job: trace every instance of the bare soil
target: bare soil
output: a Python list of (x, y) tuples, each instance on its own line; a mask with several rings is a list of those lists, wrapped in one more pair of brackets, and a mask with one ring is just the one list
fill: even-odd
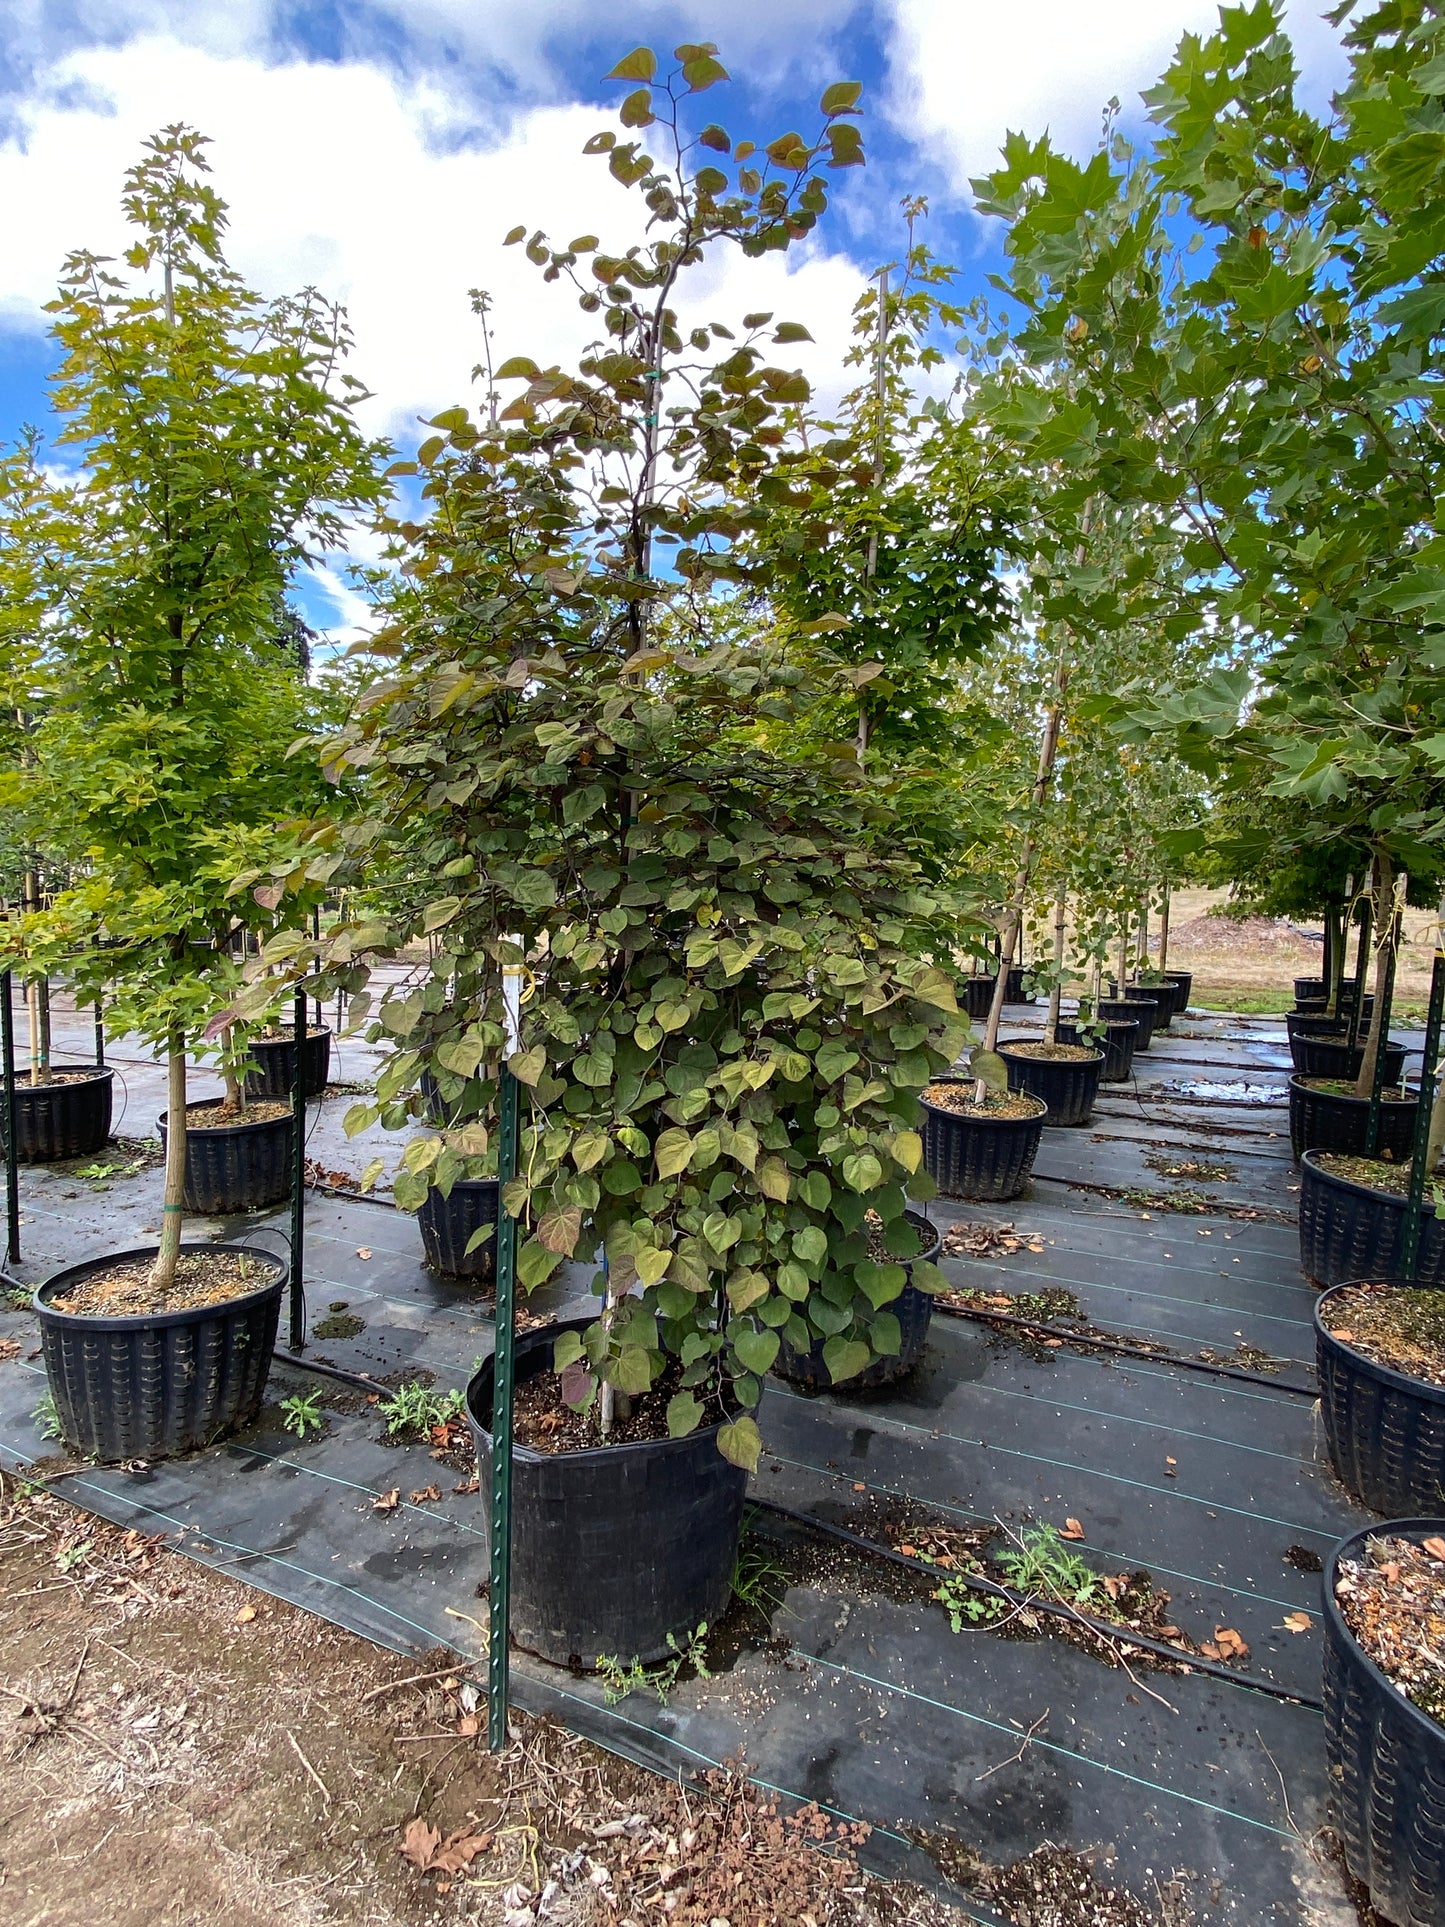
[[(649, 1392), (630, 1398), (618, 1412), (606, 1439), (601, 1436), (596, 1400), (586, 1411), (576, 1411), (563, 1400), (561, 1378), (553, 1372), (540, 1372), (516, 1385), (513, 1428), (518, 1442), (549, 1455), (625, 1443), (666, 1440), (669, 1436), (666, 1413), (669, 1400), (681, 1387), (681, 1366), (672, 1360)], [(703, 1424), (717, 1424), (725, 1415), (719, 1410), (708, 1411), (705, 1390), (699, 1386), (696, 1393), (704, 1402)]]
[(1431, 1537), (1424, 1540), (1383, 1534), (1366, 1541), (1364, 1557), (1340, 1561), (1334, 1593), (1343, 1617), (1365, 1651), (1406, 1697), (1445, 1728), (1445, 1537)]
[(30, 1089), (92, 1081), (102, 1074), (100, 1067), (87, 1067), (82, 1069), (66, 1070), (53, 1070), (38, 1077), (23, 1069), (17, 1068), (15, 1086), (17, 1093)]
[(291, 1115), (293, 1107), (288, 1100), (251, 1099), (243, 1109), (237, 1105), (204, 1103), (189, 1105), (187, 1109), (187, 1129), (191, 1131), (232, 1127), (270, 1121), (283, 1116)]
[(154, 1315), (220, 1304), (255, 1292), (275, 1276), (275, 1267), (244, 1253), (224, 1250), (192, 1250), (179, 1255), (173, 1285), (161, 1289), (151, 1283), (151, 1261), (123, 1262), (91, 1274), (51, 1302), (56, 1310), (82, 1316), (124, 1317)]
[(1445, 1294), (1435, 1289), (1365, 1283), (1352, 1286), (1330, 1302), (1331, 1335), (1371, 1361), (1445, 1389)]
[[(917, 1887), (875, 1881), (857, 1868), (858, 1832), (808, 1807), (789, 1819), (739, 1774), (715, 1772), (681, 1786), (620, 1762), (552, 1723), (513, 1714), (504, 1755), (484, 1751), (485, 1703), (472, 1665), (442, 1650), (419, 1662), (391, 1654), (212, 1570), (7, 1479), (0, 1486), (0, 1648), (6, 1654), (0, 1702), (0, 1919), (19, 1927), (179, 1927), (531, 1927), (615, 1927), (657, 1919), (695, 1927), (726, 1919), (730, 1927), (963, 1927), (965, 1917)], [(1133, 1916), (1076, 1912), (1065, 1927)]]
[(1088, 1046), (1025, 1040), (1007, 1040), (999, 1045), (1000, 1051), (1012, 1055), (1052, 1061), (1091, 1062), (1101, 1054)]

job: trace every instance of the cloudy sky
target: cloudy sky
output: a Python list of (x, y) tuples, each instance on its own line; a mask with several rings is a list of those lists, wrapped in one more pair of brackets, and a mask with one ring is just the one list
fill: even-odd
[[(868, 168), (836, 175), (837, 201), (810, 247), (762, 263), (724, 263), (690, 297), (718, 321), (756, 307), (807, 323), (818, 342), (799, 362), (830, 387), (855, 294), (874, 265), (899, 251), (898, 200), (922, 192), (933, 204), (926, 237), (971, 293), (997, 264), (997, 229), (971, 214), (968, 178), (989, 168), (1007, 129), (1044, 132), (1081, 154), (1095, 143), (1103, 104), (1114, 94), (1137, 126), (1138, 92), (1156, 77), (1181, 33), (1213, 26), (1215, 0), (718, 0), (85, 0), (0, 0), (0, 441), (45, 418), (45, 378), (52, 359), (42, 310), (68, 248), (120, 251), (120, 182), (146, 136), (179, 119), (211, 135), (216, 186), (231, 206), (230, 258), (265, 293), (312, 284), (347, 305), (357, 341), (353, 368), (373, 392), (366, 425), (406, 447), (421, 417), (466, 397), (480, 345), (466, 291), (480, 284), (494, 295), (498, 347), (547, 361), (579, 346), (585, 321), (563, 290), (547, 286), (502, 236), (519, 221), (563, 239), (584, 230), (627, 241), (630, 199), (581, 148), (623, 91), (600, 78), (633, 45), (714, 39), (734, 80), (706, 95), (707, 117), (752, 137), (815, 127), (820, 88), (836, 78), (863, 81)], [(1291, 0), (1290, 20), (1310, 96), (1322, 103), (1343, 72), (1335, 34), (1319, 17), (1325, 0)], [(303, 595), (313, 621), (341, 625), (354, 610), (335, 573)]]

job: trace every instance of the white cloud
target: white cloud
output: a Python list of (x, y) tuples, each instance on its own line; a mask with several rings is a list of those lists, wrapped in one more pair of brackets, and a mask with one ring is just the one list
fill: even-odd
[[(893, 117), (925, 153), (938, 160), (960, 193), (967, 194), (969, 180), (994, 168), (1005, 133), (1015, 129), (1035, 138), (1048, 130), (1058, 146), (1082, 159), (1097, 144), (1103, 107), (1116, 94), (1131, 118), (1139, 114), (1138, 94), (1160, 76), (1184, 32), (1210, 33), (1218, 26), (1218, 0), (1020, 0), (1001, 8), (991, 0), (890, 0), (894, 23), (890, 51)], [(1319, 0), (1296, 0), (1287, 13), (1308, 101), (1321, 106), (1345, 72), (1337, 33), (1321, 18)]]
[[(59, 61), (24, 105), (19, 137), (0, 148), (0, 201), (8, 210), (7, 246), (0, 254), (0, 314), (13, 325), (38, 329), (64, 252), (77, 245), (116, 255), (125, 243), (118, 203), (122, 177), (148, 134), (179, 118), (211, 134), (216, 186), (231, 206), (230, 259), (264, 293), (313, 283), (347, 306), (357, 343), (352, 367), (375, 393), (365, 412), (368, 427), (408, 439), (417, 417), (472, 396), (471, 369), (481, 357), (481, 337), (467, 297), (473, 285), (491, 290), (497, 347), (545, 362), (571, 359), (596, 328), (564, 287), (546, 286), (520, 249), (500, 246), (506, 229), (523, 220), (563, 241), (584, 230), (623, 245), (636, 237), (640, 200), (614, 183), (603, 160), (582, 157), (582, 143), (607, 117), (582, 106), (538, 107), (518, 116), (495, 145), (461, 145), (466, 123), (457, 101), (431, 82), (404, 88), (384, 71), (358, 63), (267, 63), (253, 56), (223, 56), (154, 37), (115, 49), (90, 49)], [(771, 308), (812, 328), (819, 347), (787, 352), (826, 388), (835, 386), (860, 272), (850, 261), (815, 249), (748, 263), (734, 253), (692, 272), (685, 289), (688, 313), (735, 323), (741, 310)]]

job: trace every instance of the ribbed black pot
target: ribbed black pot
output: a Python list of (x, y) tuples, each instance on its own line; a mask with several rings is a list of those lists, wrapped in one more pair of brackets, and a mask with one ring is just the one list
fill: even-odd
[[(1351, 1048), (1346, 1039), (1301, 1035), (1290, 1038), (1291, 1054), (1295, 1070), (1305, 1076), (1350, 1080), (1358, 1076), (1364, 1060), (1365, 1045), (1360, 1043)], [(1384, 1058), (1384, 1086), (1392, 1087), (1400, 1083), (1403, 1073), (1406, 1051), (1404, 1046), (1387, 1040), (1382, 1046)]]
[(1192, 993), (1192, 972), (1167, 971), (1162, 973), (1166, 978), (1179, 986), (1175, 1012), (1176, 1016), (1184, 1014), (1188, 1007)]
[[(83, 1073), (82, 1077), (32, 1087), (18, 1076), (15, 1083), (16, 1153), (20, 1162), (44, 1163), (91, 1155), (101, 1150), (110, 1136), (114, 1071), (107, 1066), (53, 1064), (52, 1072)], [(4, 1141), (4, 1114), (0, 1104), (0, 1147)]]
[[(976, 1201), (1004, 1201), (1020, 1195), (1028, 1182), (1048, 1112), (1042, 1105), (1036, 1117), (1018, 1118), (962, 1114), (934, 1105), (923, 1097), (925, 1165), (943, 1193)], [(966, 1082), (962, 1079), (941, 1079), (936, 1082)]]
[(134, 1317), (91, 1317), (56, 1310), (50, 1301), (89, 1276), (120, 1262), (153, 1260), (156, 1246), (128, 1249), (67, 1268), (39, 1286), (32, 1303), (40, 1323), (47, 1376), (65, 1443), (82, 1455), (106, 1461), (152, 1460), (199, 1448), (254, 1418), (261, 1406), (273, 1351), (286, 1268), (283, 1260), (238, 1244), (182, 1244), (182, 1252), (244, 1252), (257, 1264), (259, 1284), (244, 1296), (212, 1306)]
[(1134, 1047), (1136, 1052), (1147, 1050), (1151, 1045), (1157, 1021), (1158, 1001), (1141, 990), (1126, 988), (1123, 998), (1100, 999), (1099, 1012), (1106, 1019), (1134, 1022), (1139, 1027)]
[(1128, 986), (1125, 998), (1141, 996), (1153, 999), (1157, 1007), (1154, 1028), (1156, 1034), (1169, 1028), (1175, 1015), (1177, 1003), (1177, 991), (1174, 983), (1167, 981), (1159, 984)]
[(1286, 1013), (1287, 1036), (1292, 1040), (1297, 1037), (1343, 1038), (1346, 1034), (1348, 1020), (1331, 1015), (1322, 1009), (1302, 1012), (1298, 1010)]
[[(514, 1443), (511, 1587), (511, 1633), (518, 1644), (558, 1663), (592, 1665), (601, 1653), (653, 1662), (667, 1655), (669, 1633), (682, 1642), (704, 1622), (715, 1626), (729, 1599), (748, 1475), (724, 1459), (717, 1446), (717, 1424), (679, 1438), (623, 1443), (549, 1455)], [(466, 1388), (485, 1514), (490, 1529), (492, 1363), (487, 1360)], [(515, 1351), (517, 1385), (551, 1368), (554, 1340), (563, 1329), (583, 1330), (591, 1320), (575, 1320), (517, 1337)]]
[[(216, 1215), (255, 1209), (281, 1201), (289, 1195), (293, 1169), (294, 1121), (291, 1112), (273, 1118), (187, 1130), (184, 1205), (188, 1211)], [(164, 1152), (167, 1142), (167, 1116), (163, 1112), (157, 1124)], [(225, 1100), (213, 1099), (188, 1109), (218, 1109)]]
[[(1138, 1025), (1133, 1019), (1125, 1022), (1107, 1020), (1105, 1027), (1104, 1063), (1099, 1075), (1099, 1083), (1127, 1082), (1132, 1074), (1132, 1064)], [(1075, 1022), (1061, 1022), (1058, 1027), (1059, 1042), (1074, 1043), (1089, 1041)]]
[(1024, 979), (1027, 966), (1020, 964), (1010, 966), (1007, 977), (1005, 999), (1006, 1003), (1032, 1003), (1035, 999), (1025, 994)]
[[(1400, 1271), (1400, 1244), (1407, 1200), (1400, 1196), (1370, 1188), (1321, 1169), (1317, 1162), (1320, 1152), (1306, 1151), (1300, 1162), (1299, 1220), (1301, 1268), (1308, 1278), (1326, 1287), (1354, 1280), (1395, 1277)], [(1422, 1206), (1416, 1284), (1433, 1286), (1445, 1284), (1445, 1233), (1428, 1198)]]
[[(900, 1296), (884, 1307), (898, 1318), (902, 1338), (898, 1355), (877, 1357), (867, 1368), (841, 1384), (850, 1393), (876, 1389), (898, 1382), (915, 1368), (923, 1356), (933, 1308), (933, 1296), (912, 1285), (912, 1266), (917, 1261), (935, 1261), (941, 1246), (941, 1234), (926, 1218), (910, 1210), (903, 1215), (923, 1240), (916, 1258), (905, 1263), (907, 1278)], [(808, 1352), (799, 1352), (784, 1340), (772, 1369), (779, 1378), (813, 1389), (829, 1389), (835, 1384), (824, 1360), (825, 1338), (817, 1337)]]
[[(1291, 1076), (1289, 1113), (1292, 1150), (1297, 1162), (1308, 1149), (1364, 1156), (1370, 1100), (1312, 1089), (1299, 1073)], [(1408, 1162), (1412, 1154), (1418, 1097), (1411, 1096), (1382, 1103), (1380, 1110), (1376, 1154), (1397, 1163)]]
[(1362, 1557), (1366, 1538), (1382, 1534), (1420, 1540), (1445, 1533), (1445, 1520), (1437, 1503), (1434, 1516), (1403, 1518), (1367, 1528), (1338, 1544), (1327, 1562), (1323, 1586), (1324, 1647), (1323, 1690), (1327, 1758), (1344, 1858), (1351, 1874), (1367, 1888), (1373, 1909), (1397, 1927), (1445, 1927), (1445, 1728), (1411, 1703), (1366, 1654), (1344, 1620), (1334, 1593), (1341, 1559)]
[[(495, 1279), (499, 1184), (495, 1178), (485, 1179), (457, 1179), (446, 1197), (433, 1185), (417, 1212), (427, 1266), (449, 1277), (491, 1282)], [(474, 1234), (485, 1225), (493, 1226), (493, 1234), (468, 1253), (467, 1247)]]
[(1297, 977), (1292, 981), (1296, 1000), (1323, 999), (1329, 994), (1323, 978), (1309, 977)]
[(1314, 1305), (1317, 1369), (1322, 1414), (1331, 1461), (1340, 1479), (1356, 1498), (1377, 1513), (1392, 1517), (1441, 1503), (1445, 1487), (1445, 1389), (1365, 1357), (1330, 1331), (1341, 1319), (1333, 1308), (1341, 1291), (1359, 1288), (1342, 1284), (1322, 1294)]
[(970, 1020), (976, 1022), (983, 1021), (989, 1015), (996, 983), (996, 976), (975, 976), (965, 979), (966, 1013)]
[[(295, 1086), (296, 1051), (294, 1034), (287, 1033), (273, 1038), (253, 1038), (248, 1047), (248, 1053), (258, 1066), (246, 1075), (247, 1097), (277, 1099), (290, 1096)], [(304, 1045), (305, 1089), (308, 1096), (319, 1095), (325, 1088), (329, 1078), (332, 1031), (323, 1027), (318, 1033), (308, 1033)]]
[(1096, 1052), (1086, 1059), (1050, 1059), (1019, 1050), (1018, 1046), (1031, 1040), (1014, 1039), (1000, 1042), (998, 1052), (1007, 1065), (1009, 1088), (1039, 1097), (1047, 1107), (1049, 1125), (1066, 1126), (1087, 1124), (1091, 1117), (1101, 1071), (1106, 1063), (1104, 1052)]

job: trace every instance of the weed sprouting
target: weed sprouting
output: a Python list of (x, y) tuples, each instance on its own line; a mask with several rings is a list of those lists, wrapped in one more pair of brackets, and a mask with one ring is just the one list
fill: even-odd
[(1016, 1591), (1061, 1602), (1084, 1612), (1109, 1606), (1109, 1596), (1102, 1577), (1062, 1540), (1057, 1528), (1044, 1522), (1023, 1528), (1017, 1536), (1017, 1543), (998, 1556), (998, 1564), (1007, 1581)]
[(400, 1387), (379, 1408), (384, 1424), (384, 1436), (390, 1439), (429, 1435), (434, 1427), (460, 1422), (465, 1418), (464, 1395), (459, 1389), (441, 1393), (426, 1385), (413, 1382)]
[(706, 1663), (707, 1622), (702, 1622), (682, 1645), (675, 1635), (669, 1632), (668, 1641), (671, 1657), (652, 1666), (645, 1666), (635, 1657), (625, 1666), (618, 1656), (598, 1654), (596, 1672), (603, 1682), (604, 1698), (609, 1706), (617, 1704), (635, 1691), (644, 1690), (654, 1693), (661, 1705), (666, 1706), (682, 1671), (688, 1667), (700, 1678), (709, 1679), (711, 1675)]
[(294, 1394), (281, 1401), (280, 1409), (284, 1429), (293, 1433), (302, 1441), (313, 1432), (318, 1434), (326, 1430), (328, 1421), (319, 1408), (321, 1394), (318, 1389), (306, 1394)]

